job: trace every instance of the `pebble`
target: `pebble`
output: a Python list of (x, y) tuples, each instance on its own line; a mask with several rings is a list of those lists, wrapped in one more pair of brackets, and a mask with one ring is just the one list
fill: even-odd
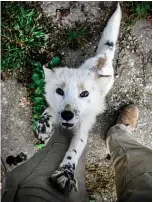
[(132, 37), (130, 36), (127, 38), (130, 40), (132, 40)]

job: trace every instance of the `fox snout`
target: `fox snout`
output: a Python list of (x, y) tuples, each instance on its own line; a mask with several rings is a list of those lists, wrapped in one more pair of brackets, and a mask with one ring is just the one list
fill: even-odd
[(72, 106), (73, 105), (67, 104), (66, 104), (62, 112), (61, 113), (61, 118), (66, 121), (71, 121), (69, 120), (73, 119), (75, 114), (74, 115), (74, 110)]
[(74, 127), (75, 123), (75, 111), (73, 106), (69, 104), (66, 104), (63, 110), (64, 111), (61, 111), (60, 115), (62, 119), (61, 122), (62, 127), (69, 129)]
[(74, 113), (68, 110), (63, 110), (65, 111), (61, 112), (61, 116), (63, 120), (67, 121), (71, 121), (69, 120), (73, 119), (74, 115)]

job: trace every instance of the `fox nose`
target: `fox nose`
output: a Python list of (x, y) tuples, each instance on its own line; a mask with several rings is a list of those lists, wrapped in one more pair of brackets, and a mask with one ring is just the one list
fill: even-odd
[(74, 113), (70, 112), (72, 111), (65, 110), (61, 113), (61, 116), (64, 120), (68, 121), (72, 119), (74, 117)]

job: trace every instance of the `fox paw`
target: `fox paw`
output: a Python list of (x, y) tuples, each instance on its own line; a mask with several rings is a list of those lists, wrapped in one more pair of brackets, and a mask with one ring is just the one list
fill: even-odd
[(39, 139), (44, 142), (49, 139), (53, 130), (53, 125), (51, 117), (52, 116), (47, 113), (43, 113), (38, 122), (36, 130), (36, 133)]
[(74, 171), (75, 167), (74, 165), (72, 166), (69, 164), (65, 164), (67, 165), (62, 165), (64, 166), (57, 168), (59, 169), (55, 171), (52, 176), (53, 181), (54, 181), (58, 184), (60, 188), (64, 189), (67, 188), (70, 193), (73, 190), (77, 191), (78, 189), (77, 182), (75, 178), (74, 177)]

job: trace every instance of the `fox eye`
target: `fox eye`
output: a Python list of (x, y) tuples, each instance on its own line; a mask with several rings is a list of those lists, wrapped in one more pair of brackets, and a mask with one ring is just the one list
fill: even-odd
[(87, 91), (83, 91), (80, 95), (80, 97), (87, 97), (89, 94), (89, 92)]
[(56, 91), (56, 93), (62, 96), (64, 96), (64, 92), (61, 88), (57, 88)]

